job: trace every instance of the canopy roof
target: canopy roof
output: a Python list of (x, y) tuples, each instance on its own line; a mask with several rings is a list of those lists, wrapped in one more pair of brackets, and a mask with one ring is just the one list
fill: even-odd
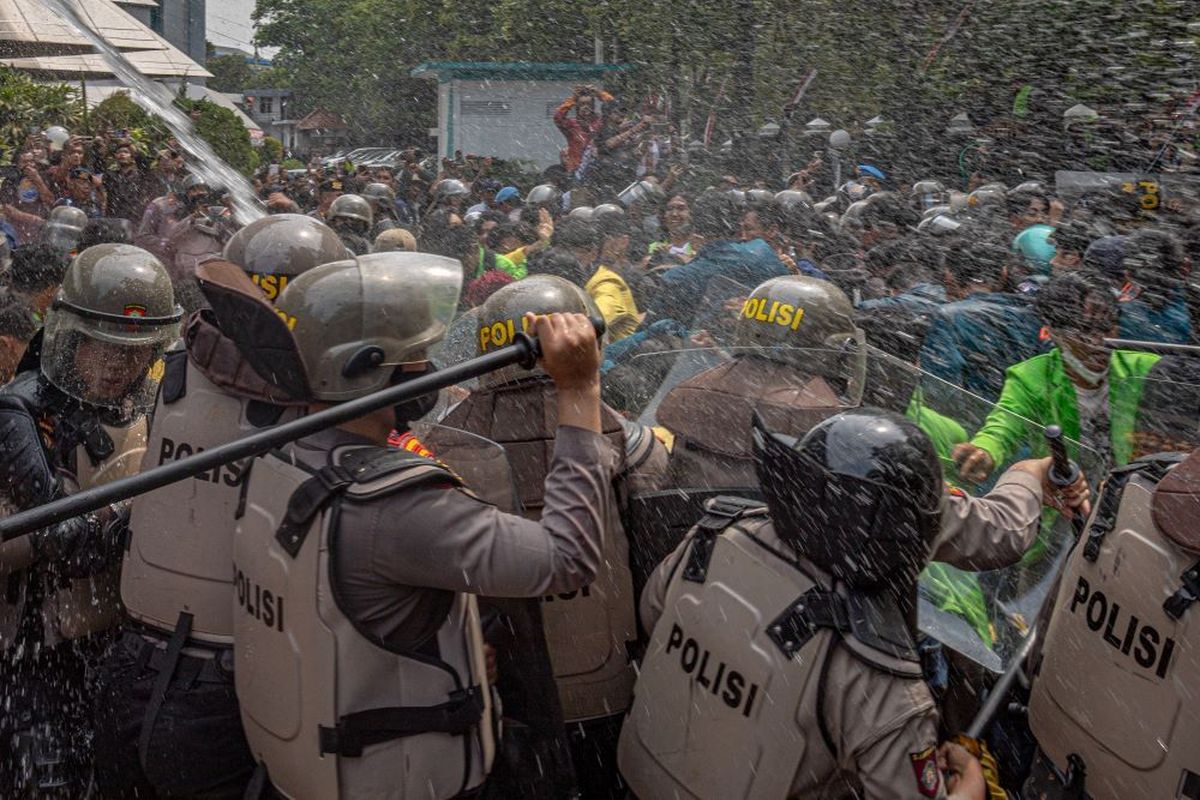
[[(64, 19), (37, 0), (0, 0), (0, 63), (22, 70), (79, 75), (110, 75), (111, 71), (86, 38), (74, 30)], [(145, 75), (153, 77), (212, 77), (209, 72), (110, 0), (73, 0), (80, 16), (111, 45), (127, 54), (134, 66)]]

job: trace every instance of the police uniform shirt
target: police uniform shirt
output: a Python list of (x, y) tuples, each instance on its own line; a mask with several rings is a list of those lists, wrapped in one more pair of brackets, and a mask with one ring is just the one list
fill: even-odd
[[(342, 503), (334, 553), (334, 583), (341, 611), (375, 635), (397, 644), (420, 641), (437, 630), (445, 617), (447, 598), (429, 589), (504, 597), (535, 597), (574, 590), (592, 581), (600, 564), (604, 531), (616, 523), (607, 517), (615, 507), (612, 484), (618, 456), (599, 434), (580, 428), (561, 425), (557, 430), (554, 455), (546, 481), (545, 504), (540, 522), (509, 514), (452, 487), (414, 487), (365, 503)], [(325, 465), (328, 452), (337, 446), (371, 444), (365, 438), (333, 428), (300, 441), (294, 450), (303, 461), (314, 466)]]
[[(899, 677), (864, 663), (834, 636), (825, 635), (825, 641), (808, 657), (829, 660), (822, 680), (809, 681), (799, 705), (796, 723), (807, 746), (787, 797), (826, 800), (849, 798), (869, 798), (876, 800), (915, 800), (946, 797), (945, 783), (936, 765), (938, 711), (927, 686), (922, 679)], [(662, 614), (668, 584), (691, 540), (691, 533), (651, 576), (641, 598), (641, 618), (646, 630), (652, 630)], [(780, 541), (769, 524), (756, 529), (754, 535), (771, 546), (786, 551), (787, 545)], [(816, 710), (820, 708), (826, 729), (837, 750), (834, 755), (825, 744)], [(832, 585), (828, 577), (807, 561), (804, 568), (824, 585)]]
[(1042, 505), (1042, 485), (1032, 473), (1009, 468), (999, 479), (993, 489), (982, 498), (970, 497), (955, 489), (943, 492), (940, 529), (932, 550), (931, 560), (943, 562), (962, 569), (976, 571), (998, 569), (1017, 563), (1031, 544), (1039, 531)]

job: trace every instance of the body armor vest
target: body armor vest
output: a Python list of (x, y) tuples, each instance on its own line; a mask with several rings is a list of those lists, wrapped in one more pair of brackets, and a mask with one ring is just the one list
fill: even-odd
[[(20, 413), (28, 421), (9, 432), (28, 442), (3, 441), (4, 449), (21, 453), (22, 461), (33, 461), (33, 448), (45, 458), (41, 468), (55, 473), (47, 483), (57, 485), (59, 494), (71, 494), (135, 474), (146, 447), (146, 421), (143, 416), (125, 424), (108, 424), (99, 410), (85, 407), (46, 382), (37, 369), (22, 373), (5, 387), (3, 393), (10, 396), (9, 407), (22, 409)], [(0, 602), (0, 648), (7, 648), (16, 638), (25, 613), (31, 576), (42, 582), (41, 605), (34, 613), (39, 614), (42, 643), (47, 646), (111, 628), (119, 614), (118, 574), (115, 568), (90, 577), (60, 581), (34, 569), (8, 575), (0, 584), (5, 594)], [(46, 494), (23, 504), (4, 500), (3, 512), (7, 514), (51, 500), (51, 486), (45, 486)]]
[[(74, 639), (109, 629), (118, 623), (121, 609), (119, 587), (120, 567), (116, 565), (100, 573), (87, 578), (73, 579), (64, 587), (48, 592), (43, 604), (44, 640), (48, 645), (58, 641)], [(75, 473), (63, 482), (68, 494), (100, 486), (136, 474), (145, 454), (147, 445), (147, 426), (145, 416), (126, 426), (101, 425), (112, 445), (112, 454), (99, 462), (90, 456), (86, 445), (78, 444), (75, 456)]]
[[(801, 766), (819, 775), (837, 772), (835, 743), (810, 734), (819, 726), (799, 724), (820, 712), (802, 701), (816, 692), (831, 647), (840, 639), (860, 660), (898, 675), (916, 678), (921, 674), (911, 635), (897, 612), (868, 608), (852, 596), (833, 591), (831, 580), (812, 565), (796, 559), (774, 533), (763, 508), (738, 498), (722, 497), (708, 502), (706, 512), (666, 588), (663, 616), (657, 621), (640, 671), (633, 706), (619, 741), (619, 767), (635, 795), (642, 798), (787, 798)], [(895, 642), (879, 640), (881, 634), (895, 637)]]
[(825, 418), (844, 409), (832, 388), (823, 379), (807, 377), (793, 366), (760, 358), (743, 356), (709, 369), (678, 384), (665, 397), (656, 412), (657, 421), (675, 435), (669, 470), (672, 485), (683, 488), (742, 488), (758, 486), (751, 448), (751, 422), (754, 411), (759, 410), (773, 429), (799, 436)]
[(435, 637), (417, 652), (396, 649), (361, 632), (339, 608), (332, 577), (340, 504), (363, 502), (428, 482), (459, 484), (456, 478), (438, 463), (411, 453), (372, 447), (340, 447), (330, 453), (326, 466), (317, 471), (271, 455), (256, 463), (245, 516), (239, 523), (234, 544), (236, 590), (234, 594), (235, 682), (250, 750), (265, 765), (273, 785), (288, 798), (420, 798), (424, 800), (450, 798), (481, 783), (490, 767), (493, 751), (490, 692), (487, 684), (478, 611), (473, 595), (454, 594), (447, 616)]
[[(1042, 750), (1076, 792), (1070, 796), (1109, 800), (1138, 797), (1151, 798), (1200, 797), (1200, 720), (1192, 705), (1200, 679), (1200, 546), (1196, 512), (1200, 498), (1200, 462), (1193, 456), (1192, 492), (1173, 496), (1182, 502), (1174, 523), (1158, 511), (1167, 505), (1155, 483), (1171, 464), (1161, 458), (1139, 461), (1110, 474), (1085, 534), (1067, 559), (1029, 702), (1030, 724)], [(1186, 460), (1158, 483), (1160, 491), (1185, 470)]]
[[(634, 592), (629, 563), (629, 543), (614, 514), (614, 529), (606, 532), (602, 566), (594, 582), (576, 591), (542, 597), (542, 614), (548, 650), (567, 723), (619, 714), (629, 706), (635, 675), (626, 646), (637, 639)], [(491, 439), (506, 449), (525, 516), (539, 520), (543, 504), (544, 483), (552, 462), (557, 418), (554, 388), (548, 377), (537, 378), (478, 389), (451, 411), (443, 423)], [(620, 453), (626, 452), (621, 420), (614, 411), (602, 405), (602, 433)]]
[[(169, 632), (175, 628), (182, 613), (191, 615), (190, 638), (220, 646), (232, 644), (233, 624), (231, 597), (233, 591), (232, 556), (233, 532), (244, 505), (246, 486), (252, 459), (243, 459), (135, 497), (131, 509), (130, 541), (122, 569), (121, 596), (130, 617), (150, 627)], [(167, 366), (157, 402), (149, 444), (141, 469), (152, 469), (242, 437), (295, 416), (297, 412), (236, 396), (214, 384), (182, 349), (167, 354)]]

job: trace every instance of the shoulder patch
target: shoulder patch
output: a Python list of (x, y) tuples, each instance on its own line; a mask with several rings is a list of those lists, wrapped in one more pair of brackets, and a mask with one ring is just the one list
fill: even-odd
[(914, 771), (918, 792), (923, 796), (932, 798), (937, 796), (941, 781), (941, 775), (937, 765), (935, 747), (931, 746), (921, 751), (908, 754)]

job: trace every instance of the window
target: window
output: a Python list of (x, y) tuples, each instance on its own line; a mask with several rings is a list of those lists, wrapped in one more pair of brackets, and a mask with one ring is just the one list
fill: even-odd
[(511, 114), (512, 109), (510, 103), (503, 101), (473, 100), (461, 100), (461, 113), (465, 116), (503, 116)]
[(259, 101), (259, 112), (262, 114), (269, 114), (273, 112), (273, 102), (274, 98), (270, 97), (261, 97)]

